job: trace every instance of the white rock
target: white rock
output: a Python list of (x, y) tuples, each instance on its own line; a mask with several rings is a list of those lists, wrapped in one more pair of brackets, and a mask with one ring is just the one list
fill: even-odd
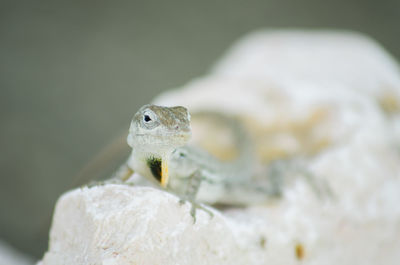
[(179, 206), (177, 197), (149, 187), (137, 188), (119, 185), (112, 185), (74, 190), (62, 196), (57, 204), (50, 235), (50, 246), (40, 265), (72, 264), (298, 264), (300, 260), (308, 264), (398, 264), (400, 256), (400, 76), (397, 65), (378, 44), (359, 34), (334, 32), (272, 31), (252, 34), (240, 41), (214, 69), (210, 75), (190, 83), (181, 89), (163, 94), (154, 101), (161, 105), (187, 105), (190, 110), (203, 109), (215, 109), (239, 115), (254, 134), (261, 160), (266, 161), (277, 158), (275, 150), (283, 157), (309, 154), (306, 166), (319, 180), (327, 181), (333, 192), (334, 199), (319, 199), (303, 178), (294, 178), (286, 187), (282, 199), (270, 204), (238, 209), (215, 210), (212, 220), (207, 213), (199, 210), (196, 225), (192, 221), (189, 205)]
[(384, 89), (394, 89), (397, 93), (400, 83), (399, 68), (397, 64), (380, 45), (370, 38), (355, 32), (345, 31), (308, 31), (304, 30), (278, 31), (271, 30), (267, 32), (263, 31), (253, 33), (239, 41), (214, 68), (214, 73), (225, 76), (256, 79), (278, 82), (310, 83), (332, 87), (336, 85), (361, 90), (365, 93), (379, 94)]
[(136, 188), (119, 185), (107, 185), (102, 187), (86, 188), (79, 190), (75, 190), (62, 196), (57, 205), (55, 216), (50, 236), (51, 244), (50, 250), (43, 259), (42, 264), (191, 264), (196, 263), (207, 264), (232, 264), (239, 260), (242, 265), (247, 259), (240, 246), (240, 240), (247, 240), (243, 238), (237, 238), (234, 229), (228, 225), (229, 221), (216, 211), (212, 219), (206, 212), (198, 211), (197, 220), (193, 225), (193, 220), (189, 213), (190, 205), (180, 205), (177, 197), (148, 187)]

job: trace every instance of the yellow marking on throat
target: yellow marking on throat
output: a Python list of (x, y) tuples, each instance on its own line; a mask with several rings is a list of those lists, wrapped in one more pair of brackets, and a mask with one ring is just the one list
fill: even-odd
[(162, 159), (161, 166), (161, 186), (164, 188), (166, 188), (168, 184), (169, 177), (168, 172), (168, 164), (167, 159)]

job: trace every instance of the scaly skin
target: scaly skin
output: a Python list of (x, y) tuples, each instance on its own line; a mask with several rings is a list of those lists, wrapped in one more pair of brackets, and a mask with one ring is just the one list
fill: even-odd
[(192, 203), (191, 213), (195, 221), (195, 211), (197, 207), (211, 213), (196, 202), (218, 203), (238, 205), (245, 205), (259, 202), (280, 194), (280, 182), (271, 182), (261, 186), (251, 181), (254, 174), (254, 165), (255, 157), (250, 139), (242, 126), (234, 118), (218, 113), (211, 112), (197, 113), (197, 115), (208, 115), (225, 123), (232, 129), (239, 152), (238, 158), (229, 162), (222, 162), (205, 151), (187, 144), (191, 136), (190, 115), (185, 107), (167, 107), (152, 105), (144, 105), (133, 117), (129, 131), (128, 143), (133, 149), (125, 167), (125, 177), (120, 174), (120, 179), (126, 178), (126, 172), (130, 169), (149, 179), (149, 180), (174, 193), (181, 197), (181, 202), (188, 200)]

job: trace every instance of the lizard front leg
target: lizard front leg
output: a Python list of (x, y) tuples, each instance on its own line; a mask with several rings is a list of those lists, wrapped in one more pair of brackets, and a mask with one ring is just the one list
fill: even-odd
[(116, 171), (112, 177), (112, 179), (114, 179), (118, 181), (123, 182), (125, 183), (132, 175), (134, 172), (128, 165), (128, 163), (125, 163)]
[(91, 187), (104, 185), (109, 184), (121, 184), (132, 185), (132, 183), (128, 183), (127, 180), (132, 176), (133, 172), (133, 170), (129, 167), (127, 163), (124, 163), (124, 164), (120, 166), (118, 170), (112, 175), (112, 177), (106, 180), (96, 181), (92, 181), (86, 185), (85, 186)]
[(196, 220), (196, 210), (199, 209), (203, 210), (208, 213), (211, 217), (213, 217), (213, 213), (209, 210), (200, 204), (195, 200), (202, 180), (202, 176), (200, 171), (196, 170), (195, 172), (191, 174), (187, 181), (185, 188), (182, 193), (181, 195), (180, 204), (184, 204), (187, 200), (188, 201), (192, 204), (191, 208), (190, 213), (193, 218), (193, 221), (195, 224)]

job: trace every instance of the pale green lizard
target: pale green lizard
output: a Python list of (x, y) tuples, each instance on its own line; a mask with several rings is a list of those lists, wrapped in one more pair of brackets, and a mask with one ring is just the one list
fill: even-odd
[(239, 154), (234, 161), (225, 162), (221, 161), (204, 150), (187, 144), (191, 136), (190, 115), (186, 108), (180, 106), (174, 107), (167, 107), (152, 105), (145, 105), (134, 115), (129, 130), (128, 143), (132, 148), (132, 152), (129, 158), (117, 175), (118, 179), (125, 179), (135, 171), (165, 189), (178, 195), (184, 201), (190, 201), (192, 205), (191, 215), (195, 218), (195, 208), (201, 208), (210, 212), (197, 203), (202, 202), (211, 204), (218, 203), (232, 205), (247, 205), (261, 202), (280, 195), (282, 187), (282, 174), (275, 171), (280, 170), (281, 163), (276, 166), (270, 166), (269, 171), (264, 172), (263, 181), (253, 181), (256, 174), (255, 156), (251, 140), (246, 131), (235, 118), (220, 113), (212, 112), (195, 113), (198, 115), (209, 115), (228, 125), (233, 131)]

